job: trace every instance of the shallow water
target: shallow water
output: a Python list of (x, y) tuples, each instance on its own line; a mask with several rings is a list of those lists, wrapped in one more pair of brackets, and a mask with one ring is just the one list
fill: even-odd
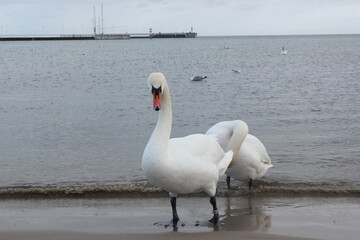
[(217, 231), (220, 236), (225, 232), (234, 231), (240, 233), (257, 233), (293, 237), (321, 239), (358, 239), (359, 231), (359, 198), (314, 198), (310, 197), (284, 198), (241, 197), (217, 198), (220, 218), (219, 225), (215, 227), (195, 227), (195, 221), (209, 219), (212, 215), (211, 206), (207, 198), (178, 198), (178, 214), (185, 227), (165, 228), (152, 224), (158, 221), (165, 221), (171, 218), (171, 210), (168, 198), (156, 198), (89, 199), (53, 199), (31, 200), (1, 200), (0, 210), (0, 233), (24, 233), (28, 234), (61, 232), (63, 233), (116, 234), (130, 234), (169, 233), (176, 230), (177, 234), (186, 233), (200, 233)]
[[(0, 99), (0, 188), (37, 186), (44, 187), (121, 185), (137, 184), (146, 187), (146, 180), (141, 170), (141, 158), (143, 150), (156, 123), (157, 113), (152, 110), (151, 97), (146, 80), (151, 72), (162, 71), (169, 82), (172, 99), (174, 119), (172, 136), (182, 136), (193, 133), (204, 133), (211, 125), (224, 120), (240, 119), (247, 122), (251, 132), (265, 144), (274, 166), (262, 181), (261, 185), (294, 187), (299, 186), (327, 186), (335, 189), (350, 188), (360, 189), (360, 101), (357, 96), (360, 89), (360, 35), (343, 35), (337, 36), (224, 37), (201, 37), (194, 39), (149, 39), (121, 41), (58, 41), (36, 42), (0, 42), (0, 74), (1, 78)], [(200, 82), (190, 82), (191, 74), (208, 75), (207, 79)], [(289, 50), (287, 55), (280, 54), (283, 45)], [(242, 69), (238, 75), (230, 69)], [(223, 49), (224, 42), (231, 48)], [(245, 184), (232, 181), (241, 187)], [(224, 188), (224, 178), (219, 187)]]

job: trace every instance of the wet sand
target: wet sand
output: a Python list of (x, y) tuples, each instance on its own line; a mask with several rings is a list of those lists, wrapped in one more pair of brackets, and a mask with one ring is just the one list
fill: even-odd
[(220, 223), (217, 228), (199, 227), (193, 226), (197, 220), (203, 220), (211, 218), (211, 206), (207, 197), (178, 197), (178, 213), (185, 226), (175, 229), (156, 226), (152, 223), (159, 221), (165, 221), (171, 219), (171, 210), (168, 198), (147, 198), (143, 197), (133, 198), (60, 199), (15, 199), (0, 200), (0, 240), (5, 239), (118, 239), (207, 239), (303, 239), (309, 238), (316, 239), (357, 239), (360, 234), (360, 207), (360, 198), (328, 197), (258, 197), (248, 196), (244, 197), (217, 198), (220, 216)]
[(180, 239), (191, 240), (215, 240), (219, 239), (234, 240), (291, 240), (309, 239), (307, 238), (295, 238), (281, 236), (260, 234), (255, 233), (233, 232), (224, 232), (202, 233), (173, 233), (151, 234), (89, 234), (85, 233), (65, 232), (33, 232), (29, 233), (21, 232), (19, 233), (3, 233), (0, 235), (0, 239), (4, 239), (31, 240), (35, 239), (40, 240), (62, 240), (66, 239), (87, 240), (145, 240), (143, 239), (152, 240), (176, 240)]

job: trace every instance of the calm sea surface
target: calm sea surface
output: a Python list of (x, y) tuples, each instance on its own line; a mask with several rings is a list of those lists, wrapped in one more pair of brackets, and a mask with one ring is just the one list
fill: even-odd
[[(265, 144), (274, 166), (260, 182), (265, 185), (304, 186), (332, 186), (336, 188), (360, 188), (360, 35), (334, 36), (227, 37), (201, 37), (194, 39), (170, 39), (107, 41), (0, 42), (0, 188), (37, 186), (44, 187), (50, 186), (113, 185), (146, 184), (146, 179), (141, 170), (141, 159), (143, 150), (154, 128), (158, 114), (152, 108), (152, 100), (146, 77), (152, 72), (159, 71), (164, 73), (169, 83), (173, 105), (173, 137), (205, 132), (208, 128), (219, 121), (240, 119), (248, 123), (251, 134), (256, 136)], [(190, 82), (191, 75), (207, 75), (208, 79), (201, 82)], [(280, 55), (283, 46), (289, 50), (287, 55)], [(244, 183), (233, 181), (234, 185), (245, 186)], [(240, 69), (241, 73), (235, 73), (230, 69)], [(220, 188), (226, 186), (222, 177)], [(224, 44), (228, 45), (230, 49), (224, 49)]]

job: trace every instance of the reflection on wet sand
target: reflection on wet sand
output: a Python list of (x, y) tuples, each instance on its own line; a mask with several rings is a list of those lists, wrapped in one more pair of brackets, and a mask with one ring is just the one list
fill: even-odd
[(247, 231), (266, 232), (271, 226), (271, 215), (267, 214), (264, 210), (262, 203), (262, 199), (249, 197), (243, 199), (235, 198), (228, 198), (225, 202), (225, 208), (224, 215), (220, 215), (220, 224), (219, 228), (222, 230), (231, 231)]

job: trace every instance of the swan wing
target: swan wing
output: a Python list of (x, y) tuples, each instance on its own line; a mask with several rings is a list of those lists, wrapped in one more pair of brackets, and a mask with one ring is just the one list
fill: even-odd
[(224, 152), (221, 147), (217, 142), (215, 136), (209, 136), (201, 134), (192, 134), (194, 135), (189, 135), (185, 137), (179, 138), (173, 138), (169, 140), (168, 148), (172, 158), (178, 161), (187, 161), (204, 162), (218, 164), (224, 156)]
[(268, 164), (268, 165), (272, 166), (270, 157), (269, 156), (265, 147), (261, 141), (256, 137), (250, 134), (248, 134), (248, 135), (245, 140), (246, 140), (246, 144), (250, 152), (256, 153), (256, 157), (253, 157), (258, 161), (264, 164)]
[(209, 169), (217, 169), (218, 176), (222, 176), (225, 172), (231, 162), (233, 156), (233, 152), (229, 151), (225, 153), (217, 141), (216, 137), (211, 135), (198, 134), (194, 134), (181, 138), (176, 138), (170, 139), (169, 144), (169, 153), (171, 154), (171, 158), (177, 162), (181, 162), (190, 166), (202, 169), (202, 171), (213, 171)]

